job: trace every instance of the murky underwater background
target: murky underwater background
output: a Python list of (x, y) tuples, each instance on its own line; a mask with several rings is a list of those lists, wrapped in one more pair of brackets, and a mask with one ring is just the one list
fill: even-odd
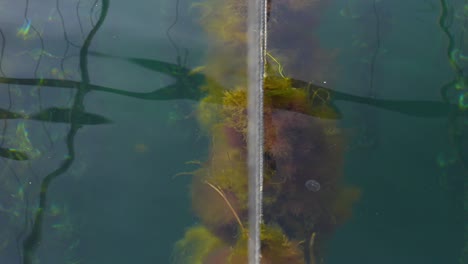
[[(160, 99), (147, 94), (173, 83), (178, 73), (162, 67), (162, 63), (183, 64), (188, 70), (204, 65), (204, 59), (210, 51), (208, 39), (197, 21), (200, 14), (190, 0), (128, 1), (56, 0), (33, 1), (2, 0), (0, 4), (0, 75), (1, 147), (4, 154), (0, 159), (0, 263), (27, 263), (29, 248), (31, 263), (170, 263), (174, 243), (182, 237), (186, 229), (198, 221), (192, 214), (190, 200), (190, 176), (180, 174), (197, 169), (193, 161), (203, 161), (207, 155), (209, 142), (194, 118), (196, 101), (183, 98)], [(458, 263), (466, 243), (466, 173), (460, 153), (468, 151), (466, 135), (466, 114), (455, 117), (450, 113), (414, 116), (354, 102), (338, 101), (337, 105), (343, 115), (338, 127), (347, 137), (345, 182), (360, 187), (362, 196), (353, 209), (353, 218), (337, 230), (328, 246), (327, 263)], [(465, 79), (467, 64), (466, 34), (467, 2), (462, 0), (450, 1), (446, 22), (441, 21), (442, 1), (332, 0), (322, 16), (319, 31), (322, 48), (335, 51), (336, 70), (331, 80), (318, 80), (334, 90), (360, 96), (390, 100), (441, 101), (441, 89), (456, 77), (453, 61), (459, 66)], [(47, 191), (47, 203), (42, 213), (38, 247), (24, 247), (28, 240), (36, 236), (37, 215), (44, 179), (50, 179)], [(467, 103), (463, 96), (467, 87), (448, 90), (450, 103)], [(92, 31), (108, 2), (107, 15), (96, 33)], [(16, 160), (11, 156), (14, 151), (25, 154), (28, 159)], [(72, 108), (79, 112), (76, 123), (70, 124)], [(454, 47), (450, 50), (445, 24), (454, 40)], [(79, 88), (86, 83), (94, 85), (88, 90)]]

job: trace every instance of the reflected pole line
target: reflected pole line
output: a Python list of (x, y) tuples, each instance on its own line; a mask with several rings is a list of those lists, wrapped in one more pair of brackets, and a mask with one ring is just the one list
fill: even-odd
[[(75, 137), (82, 126), (80, 124), (72, 122), (66, 139), (66, 143), (68, 154), (59, 167), (44, 177), (41, 183), (39, 197), (39, 204), (34, 214), (32, 226), (30, 233), (27, 235), (23, 242), (23, 264), (31, 264), (35, 262), (35, 258), (36, 252), (42, 241), (42, 233), (44, 214), (47, 204), (47, 197), (50, 184), (61, 175), (68, 171), (75, 159)], [(79, 112), (84, 110), (84, 97), (91, 90), (88, 86), (90, 82), (89, 74), (87, 65), (88, 63), (87, 59), (89, 47), (93, 38), (105, 20), (109, 6), (109, 0), (102, 0), (103, 4), (100, 17), (95, 27), (90, 32), (84, 42), (81, 50), (80, 51), (80, 67), (82, 80), (75, 95), (71, 116), (71, 120), (77, 120)]]
[(262, 216), (263, 165), (263, 95), (263, 81), (265, 72), (266, 30), (267, 5), (265, 0), (248, 0), (247, 36), (248, 90), (248, 135), (247, 140), (248, 156), (248, 191), (249, 225), (248, 256), (249, 264), (256, 264), (260, 263), (261, 257), (261, 243), (260, 239)]

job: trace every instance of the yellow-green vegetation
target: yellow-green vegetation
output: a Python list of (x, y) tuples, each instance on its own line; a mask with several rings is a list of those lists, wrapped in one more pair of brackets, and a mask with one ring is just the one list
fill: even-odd
[(232, 91), (225, 91), (223, 96), (223, 100), (222, 115), (224, 119), (224, 124), (228, 127), (232, 128), (243, 135), (245, 140), (245, 136), (247, 133), (247, 95), (245, 89), (241, 88), (238, 88)]
[(261, 231), (262, 253), (263, 258), (270, 261), (266, 263), (294, 263), (296, 264), (305, 263), (304, 260), (302, 247), (300, 246), (301, 242), (296, 241), (294, 242), (289, 240), (280, 227), (275, 225), (271, 226), (263, 225)]
[[(314, 247), (332, 232), (338, 223), (349, 217), (351, 205), (360, 195), (357, 189), (346, 189), (339, 185), (342, 161), (341, 133), (327, 133), (336, 130), (336, 123), (332, 120), (323, 120), (337, 115), (331, 104), (331, 96), (328, 90), (316, 86), (304, 87), (293, 87), (308, 83), (291, 79), (288, 74), (293, 72), (295, 78), (299, 75), (321, 77), (328, 67), (323, 62), (329, 63), (328, 54), (324, 54), (309, 42), (314, 41), (313, 33), (304, 37), (303, 50), (279, 45), (268, 52), (264, 82), (264, 152), (265, 159), (263, 196), (264, 222), (261, 232), (262, 264), (286, 263), (303, 264), (308, 259), (314, 264), (319, 250)], [(201, 23), (212, 40), (211, 54), (208, 58), (205, 66), (195, 71), (202, 71), (207, 77), (207, 83), (202, 88), (208, 95), (199, 102), (197, 114), (198, 121), (211, 140), (207, 161), (200, 164), (200, 168), (192, 173), (191, 196), (193, 210), (200, 220), (200, 225), (190, 228), (183, 239), (176, 244), (175, 263), (234, 264), (243, 264), (247, 262), (248, 183), (247, 166), (247, 102), (246, 1), (228, 0), (204, 0), (194, 5), (201, 13)], [(271, 3), (276, 5), (275, 14), (303, 14), (309, 19), (312, 7), (317, 7), (323, 2), (308, 0), (289, 0)], [(269, 26), (275, 35), (292, 29), (274, 17), (270, 17)], [(321, 183), (323, 188), (317, 191), (308, 190), (304, 184), (311, 179)], [(314, 59), (323, 59), (319, 63)]]
[(185, 234), (183, 239), (176, 242), (174, 254), (174, 263), (179, 264), (205, 264), (204, 260), (208, 257), (208, 255), (216, 249), (220, 248), (224, 245), (222, 241), (210, 232), (206, 227), (202, 226), (195, 226), (188, 229)]
[[(227, 140), (223, 127), (217, 125), (212, 135), (211, 152), (210, 160), (205, 166), (194, 172), (192, 188), (192, 204), (197, 215), (208, 225), (222, 225), (235, 221), (235, 216), (232, 211), (227, 207), (231, 206), (238, 215), (242, 215), (241, 211), (247, 210), (247, 184), (246, 159), (244, 151), (240, 148), (231, 146)], [(210, 185), (216, 187), (223, 193), (224, 197), (220, 196)]]
[(200, 125), (203, 130), (207, 133), (211, 133), (212, 126), (217, 123), (221, 121), (220, 111), (223, 98), (224, 88), (214, 81), (208, 80), (206, 84), (201, 88), (209, 94), (200, 101), (198, 106), (197, 113), (197, 118)]
[(243, 44), (246, 42), (246, 33), (247, 1), (230, 1), (206, 0), (192, 5), (201, 11), (201, 17), (200, 21), (206, 31), (212, 35), (214, 40), (232, 43)]
[(17, 124), (16, 133), (16, 137), (14, 141), (17, 145), (17, 149), (23, 152), (28, 155), (29, 159), (33, 159), (39, 157), (41, 153), (38, 149), (34, 148), (29, 138), (29, 134), (26, 128), (25, 122), (21, 122)]

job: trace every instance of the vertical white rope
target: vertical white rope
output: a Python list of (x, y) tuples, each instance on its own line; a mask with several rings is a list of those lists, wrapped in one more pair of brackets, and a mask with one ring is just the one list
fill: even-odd
[(249, 264), (259, 264), (261, 259), (260, 244), (260, 231), (262, 219), (263, 159), (263, 84), (266, 42), (266, 0), (243, 0), (248, 2), (248, 15), (247, 24), (248, 50), (247, 54), (248, 68), (248, 136), (247, 140), (248, 146), (249, 200), (249, 239), (248, 243), (249, 251)]

